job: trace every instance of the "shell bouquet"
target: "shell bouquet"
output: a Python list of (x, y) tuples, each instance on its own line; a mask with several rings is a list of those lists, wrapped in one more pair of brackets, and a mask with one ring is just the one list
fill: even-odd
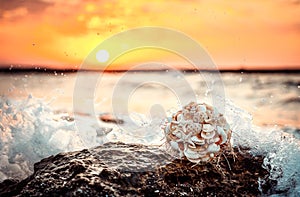
[(222, 114), (218, 113), (218, 111), (212, 107), (204, 103), (200, 104), (193, 102), (183, 107), (183, 109), (172, 115), (172, 119), (166, 121), (163, 127), (166, 137), (167, 142), (170, 146), (175, 152), (179, 153), (180, 158), (186, 157), (190, 161), (194, 163), (205, 162), (212, 160), (224, 148), (230, 143), (231, 131), (229, 125), (226, 121)]

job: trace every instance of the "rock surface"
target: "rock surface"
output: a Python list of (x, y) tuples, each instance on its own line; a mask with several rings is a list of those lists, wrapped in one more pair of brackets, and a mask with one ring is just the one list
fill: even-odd
[[(35, 164), (34, 169), (34, 173), (26, 179), (21, 181), (11, 180), (6, 180), (0, 184), (0, 196), (216, 196), (246, 196), (256, 196), (261, 194), (258, 188), (258, 178), (267, 176), (268, 172), (261, 167), (263, 157), (252, 157), (246, 150), (239, 151), (235, 149), (235, 158), (232, 153), (227, 152), (219, 158), (219, 163), (217, 161), (203, 165), (196, 165), (186, 160), (173, 159), (163, 151), (157, 147), (149, 147), (142, 145), (138, 145), (119, 143), (108, 143), (92, 149), (60, 154), (46, 158)], [(267, 190), (270, 188), (262, 188), (262, 190)]]

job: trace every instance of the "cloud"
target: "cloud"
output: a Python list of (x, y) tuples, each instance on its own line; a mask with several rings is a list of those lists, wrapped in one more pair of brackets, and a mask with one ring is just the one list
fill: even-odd
[(4, 11), (2, 15), (3, 18), (8, 19), (12, 19), (20, 17), (22, 17), (28, 14), (28, 12), (27, 8), (23, 7), (18, 7), (18, 8), (8, 11)]
[(7, 18), (12, 19), (12, 18), (24, 16), (24, 14), (31, 13), (35, 13), (40, 12), (44, 10), (49, 6), (53, 4), (52, 3), (43, 1), (41, 0), (25, 0), (27, 1), (21, 0), (3, 0), (1, 1), (0, 12), (0, 18)]
[(300, 5), (300, 0), (290, 0), (291, 3), (295, 5)]
[(42, 10), (50, 5), (54, 4), (53, 3), (40, 0), (25, 0), (27, 1), (21, 0), (2, 0), (1, 3), (0, 12), (4, 10), (13, 10), (19, 7), (26, 7), (29, 11), (33, 11)]

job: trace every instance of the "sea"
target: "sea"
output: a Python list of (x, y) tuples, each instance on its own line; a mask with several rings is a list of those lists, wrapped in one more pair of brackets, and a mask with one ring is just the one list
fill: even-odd
[[(277, 184), (270, 193), (261, 195), (285, 196), (290, 195), (300, 197), (300, 72), (248, 72), (186, 71), (170, 70), (114, 72), (89, 71), (71, 72), (48, 70), (46, 71), (6, 71), (0, 72), (0, 182), (6, 179), (24, 179), (33, 172), (33, 164), (48, 156), (63, 152), (73, 151), (98, 146), (111, 141), (121, 141), (127, 143), (135, 143), (153, 146), (160, 146), (165, 143), (164, 133), (161, 127), (164, 121), (174, 113), (190, 102), (206, 103), (215, 107), (219, 112), (223, 113), (233, 132), (231, 145), (249, 147), (252, 155), (265, 155), (263, 167), (270, 172), (270, 176), (257, 179), (261, 187), (269, 179), (276, 180)], [(107, 117), (111, 122), (103, 121), (102, 117)]]

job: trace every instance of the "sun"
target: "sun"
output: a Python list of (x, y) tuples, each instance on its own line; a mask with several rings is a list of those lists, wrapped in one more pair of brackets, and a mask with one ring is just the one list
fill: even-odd
[(109, 54), (107, 50), (99, 50), (96, 54), (96, 59), (101, 63), (107, 62), (107, 61), (109, 58)]

